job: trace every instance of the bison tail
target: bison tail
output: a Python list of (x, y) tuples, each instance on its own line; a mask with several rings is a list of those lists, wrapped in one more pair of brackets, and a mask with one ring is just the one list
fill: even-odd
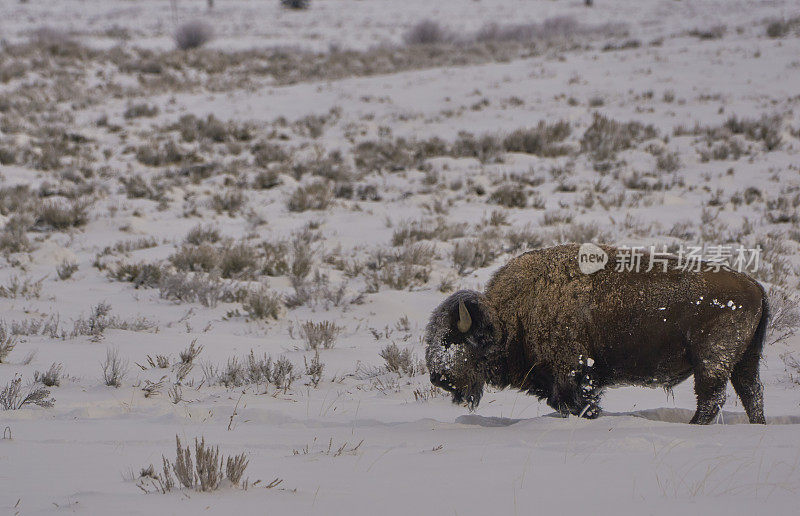
[(759, 368), (762, 351), (766, 337), (770, 313), (767, 295), (763, 287), (757, 283), (762, 295), (762, 307), (760, 320), (751, 340), (740, 361), (734, 366), (731, 377), (731, 381), (737, 394), (740, 398), (751, 423), (766, 424), (763, 402), (763, 387), (759, 378)]
[(760, 357), (766, 338), (770, 315), (770, 310), (767, 293), (762, 285), (757, 282), (757, 284), (761, 292), (762, 302), (761, 318), (749, 346), (752, 351), (756, 352)]

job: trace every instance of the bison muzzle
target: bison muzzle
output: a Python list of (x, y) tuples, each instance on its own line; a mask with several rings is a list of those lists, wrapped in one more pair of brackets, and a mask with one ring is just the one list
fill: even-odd
[(745, 274), (725, 267), (703, 265), (693, 270), (680, 266), (674, 257), (650, 266), (651, 257), (645, 252), (638, 270), (617, 270), (613, 265), (619, 249), (600, 246), (609, 257), (608, 264), (593, 273), (580, 272), (577, 245), (569, 244), (528, 252), (510, 261), (493, 275), (484, 292), (462, 290), (453, 294), (435, 309), (425, 332), (426, 358), (432, 384), (451, 392), (455, 402), (477, 407), (486, 383), (499, 388), (512, 387), (539, 397), (564, 416), (571, 414), (594, 419), (600, 414), (599, 401), (605, 386), (636, 385), (671, 388), (693, 375), (698, 406), (691, 422), (704, 425), (713, 422), (725, 401), (726, 384), (730, 379), (751, 423), (765, 423), (759, 365), (768, 319), (767, 297), (761, 285)]

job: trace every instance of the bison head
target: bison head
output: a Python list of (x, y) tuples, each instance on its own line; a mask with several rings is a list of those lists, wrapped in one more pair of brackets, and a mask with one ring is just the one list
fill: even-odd
[(425, 341), (426, 347), (426, 360), (432, 383), (452, 393), (454, 403), (466, 403), (471, 411), (479, 404), (487, 378), (487, 365), (489, 356), (496, 347), (497, 336), (493, 322), (493, 310), (486, 302), (484, 295), (478, 292), (464, 290), (455, 293), (449, 297), (434, 310), (426, 329)]

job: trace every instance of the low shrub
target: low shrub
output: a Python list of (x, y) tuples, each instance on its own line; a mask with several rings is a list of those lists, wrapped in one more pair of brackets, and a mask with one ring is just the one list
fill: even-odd
[(177, 48), (184, 51), (198, 48), (203, 46), (213, 39), (213, 28), (208, 24), (202, 21), (197, 20), (187, 22), (179, 26), (176, 31), (174, 37)]

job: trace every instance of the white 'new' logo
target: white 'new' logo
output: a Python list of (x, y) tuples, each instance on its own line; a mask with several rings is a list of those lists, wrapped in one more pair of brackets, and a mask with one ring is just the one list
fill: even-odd
[(578, 260), (580, 271), (585, 274), (591, 274), (604, 268), (608, 261), (608, 255), (603, 249), (596, 245), (591, 243), (585, 243), (580, 246), (578, 253)]

